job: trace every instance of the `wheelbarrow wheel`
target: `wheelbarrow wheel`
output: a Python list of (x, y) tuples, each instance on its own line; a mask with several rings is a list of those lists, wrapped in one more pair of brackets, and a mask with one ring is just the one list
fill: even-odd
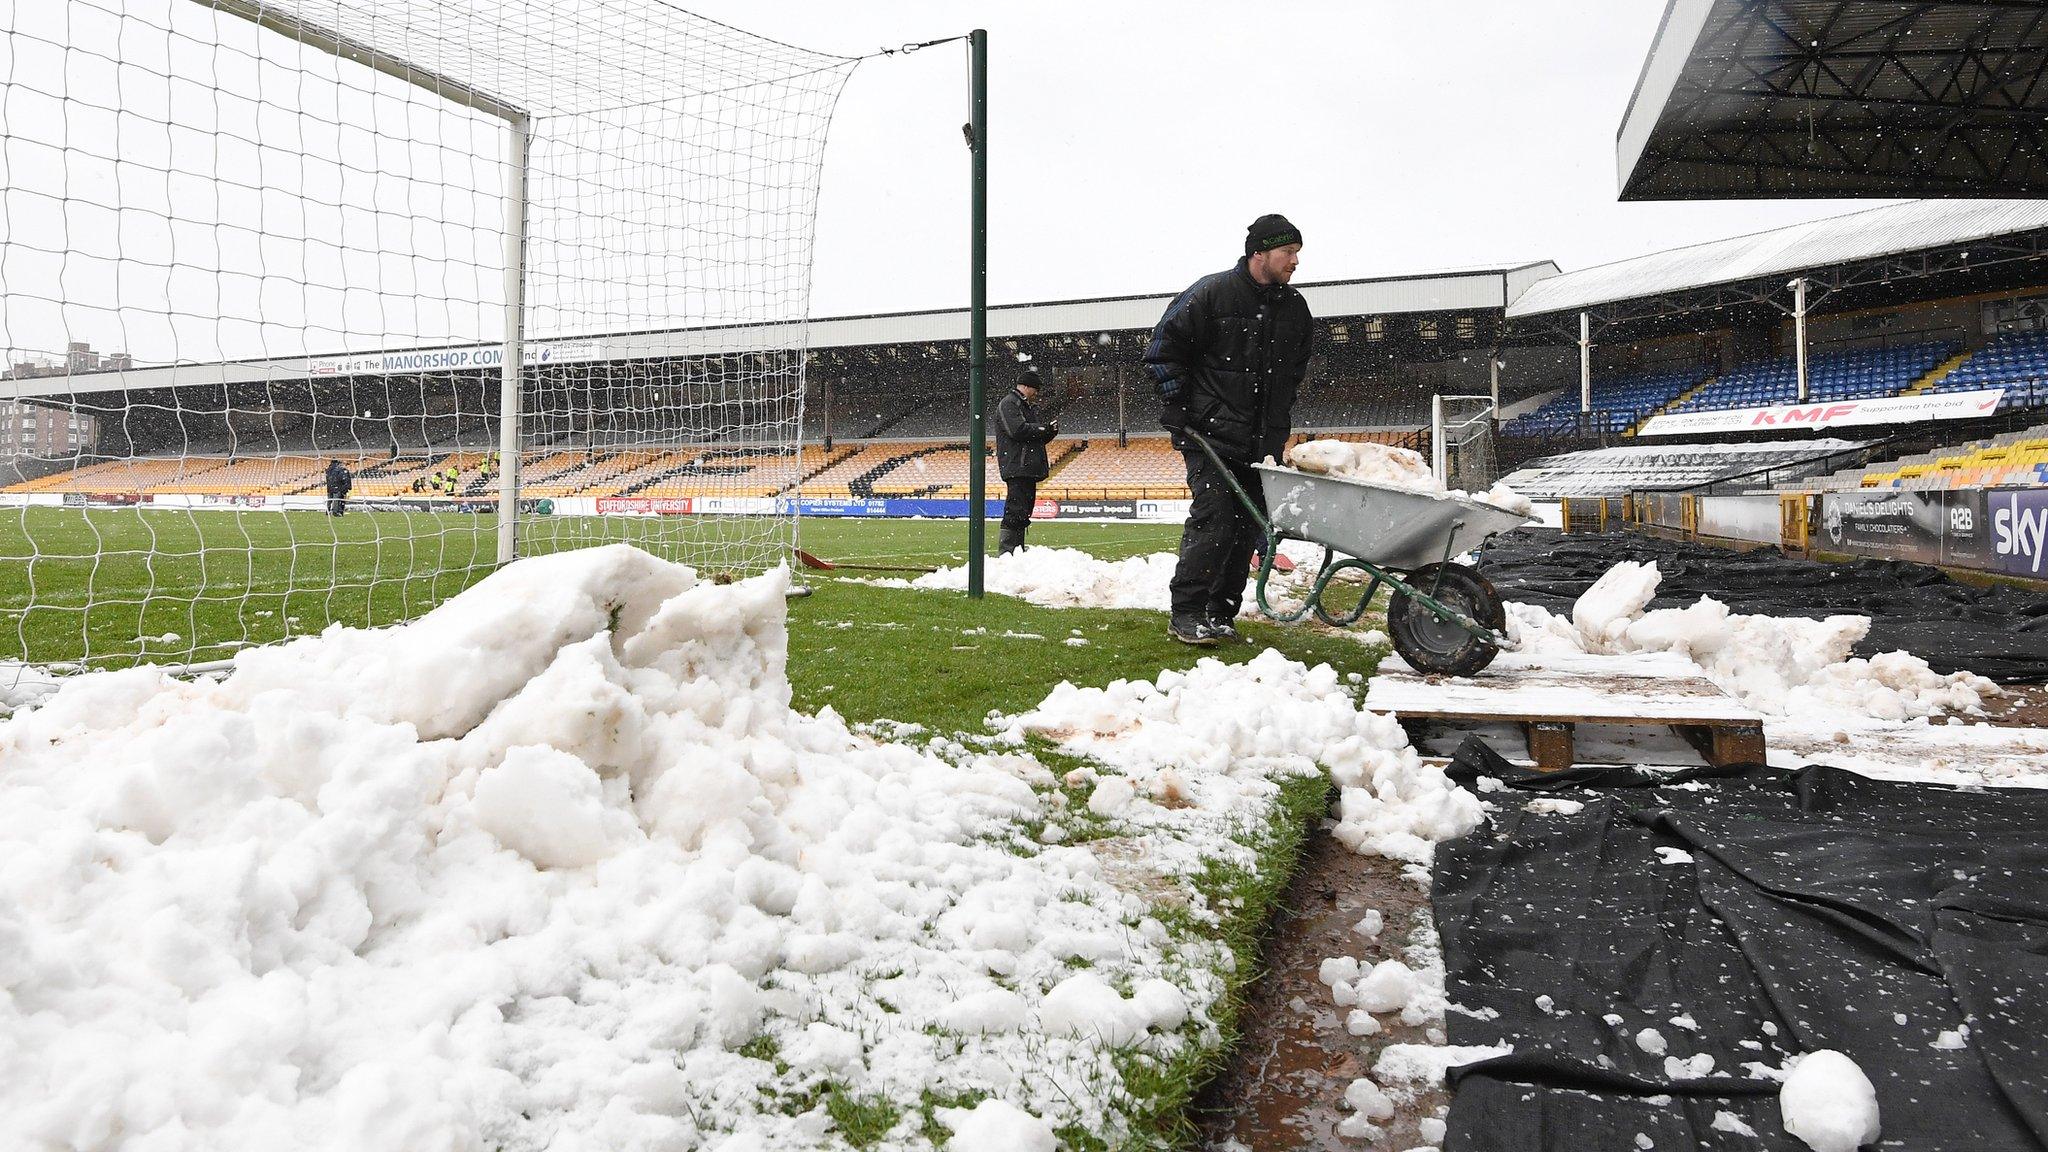
[[(1417, 671), (1436, 675), (1470, 676), (1486, 668), (1498, 653), (1494, 643), (1453, 621), (1441, 619), (1421, 600), (1397, 590), (1390, 599), (1386, 616), (1394, 650)], [(1419, 568), (1407, 576), (1408, 585), (1426, 594), (1434, 587), (1434, 599), (1480, 624), (1500, 632), (1506, 627), (1503, 602), (1491, 583), (1470, 567), (1453, 562)]]

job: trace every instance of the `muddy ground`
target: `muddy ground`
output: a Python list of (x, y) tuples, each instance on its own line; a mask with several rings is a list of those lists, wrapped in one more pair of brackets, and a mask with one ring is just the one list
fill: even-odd
[[(1386, 959), (1402, 959), (1412, 928), (1429, 922), (1426, 893), (1391, 860), (1352, 853), (1324, 829), (1311, 834), (1301, 865), (1270, 928), (1263, 952), (1264, 972), (1254, 985), (1242, 1017), (1243, 1035), (1229, 1063), (1196, 1101), (1195, 1110), (1207, 1148), (1227, 1147), (1230, 1140), (1257, 1152), (1378, 1147), (1404, 1149), (1432, 1143), (1418, 1132), (1417, 1121), (1440, 1116), (1450, 1097), (1439, 1087), (1398, 1105), (1394, 1119), (1379, 1123), (1386, 1135), (1374, 1144), (1337, 1135), (1337, 1125), (1350, 1114), (1341, 1102), (1346, 1086), (1371, 1070), (1381, 1048), (1391, 1043), (1429, 1043), (1426, 1029), (1401, 1025), (1398, 1014), (1382, 1015), (1380, 1033), (1354, 1038), (1344, 1029), (1347, 1010), (1338, 1008), (1316, 974), (1323, 958), (1347, 955), (1357, 957), (1362, 968)], [(1381, 911), (1385, 926), (1377, 939), (1367, 939), (1352, 929), (1370, 908)]]

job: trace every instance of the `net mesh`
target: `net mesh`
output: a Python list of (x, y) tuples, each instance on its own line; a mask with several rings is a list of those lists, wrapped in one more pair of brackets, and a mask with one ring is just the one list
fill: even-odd
[[(856, 60), (793, 48), (648, 0), (0, 0), (0, 337), (9, 378), (0, 396), (0, 635), (12, 633), (16, 663), (198, 662), (335, 621), (376, 625), (414, 616), (496, 566), (498, 488), (517, 465), (521, 553), (624, 540), (709, 570), (746, 572), (783, 562), (793, 541), (800, 432), (813, 229), (829, 118)], [(524, 183), (519, 450), (504, 460), (500, 420), (514, 198)], [(349, 474), (343, 515), (327, 499), (334, 464)]]
[(1486, 492), (1500, 477), (1495, 448), (1497, 412), (1489, 396), (1442, 396), (1442, 425), (1432, 431), (1443, 443), (1446, 487), (1473, 493)]

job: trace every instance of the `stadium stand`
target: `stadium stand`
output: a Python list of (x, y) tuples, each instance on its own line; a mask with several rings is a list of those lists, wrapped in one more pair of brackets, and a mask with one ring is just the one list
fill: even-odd
[[(1808, 359), (1809, 400), (1855, 399), (1899, 395), (1915, 387), (1960, 351), (1958, 341), (1929, 341), (1884, 348), (1864, 348), (1818, 353)], [(1766, 361), (1749, 363), (1727, 373), (1673, 407), (1672, 412), (1688, 412), (1743, 408), (1792, 403), (1798, 399), (1796, 363), (1792, 357), (1779, 357)]]
[(2048, 486), (2048, 422), (2038, 425), (1970, 442), (1833, 472), (1808, 483), (1785, 486), (1785, 490), (1829, 491), (1876, 487), (1922, 490), (1980, 487)]
[[(1065, 436), (1115, 435), (1119, 430), (1117, 392), (1112, 386), (1080, 390), (1066, 400), (1063, 406), (1055, 406), (1055, 414)], [(1146, 431), (1152, 431), (1157, 405), (1148, 392), (1126, 396), (1126, 420)]]
[(2048, 331), (2001, 333), (1928, 389), (1937, 393), (1963, 391), (2019, 384), (2037, 384), (2048, 379)]
[(827, 498), (846, 498), (854, 496), (856, 485), (866, 491), (873, 476), (882, 474), (918, 450), (918, 446), (898, 443), (869, 443), (845, 454), (804, 482), (803, 490), (806, 495)]
[(1131, 438), (1126, 446), (1119, 446), (1114, 437), (1076, 441), (1073, 450), (1040, 487), (1040, 496), (1055, 499), (1186, 498), (1186, 465), (1166, 437)]
[[(1693, 390), (1709, 379), (1706, 369), (1699, 367), (1634, 373), (1595, 382), (1590, 393), (1595, 424), (1617, 432), (1632, 429), (1637, 423)], [(1502, 430), (1510, 435), (1536, 435), (1580, 427), (1580, 396), (1567, 390), (1535, 410), (1510, 419)]]
[[(957, 392), (921, 400), (917, 405), (902, 413), (884, 426), (889, 438), (905, 440), (959, 437), (966, 426), (968, 413), (965, 393)], [(993, 412), (995, 399), (1001, 394), (992, 388), (987, 401), (989, 412)]]

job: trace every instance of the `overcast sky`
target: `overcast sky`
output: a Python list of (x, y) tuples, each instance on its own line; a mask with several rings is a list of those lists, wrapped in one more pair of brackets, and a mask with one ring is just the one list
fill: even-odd
[[(671, 3), (792, 45), (851, 57), (986, 27), (991, 39), (991, 302), (1002, 304), (1174, 291), (1237, 258), (1247, 223), (1264, 212), (1285, 212), (1306, 235), (1301, 280), (1338, 280), (1553, 260), (1567, 270), (1868, 207), (1848, 201), (1617, 204), (1613, 140), (1663, 8), (1662, 0), (818, 0), (607, 0), (656, 17)], [(155, 362), (414, 347), (490, 339), (499, 329), (501, 127), (403, 84), (290, 43), (181, 0), (42, 0), (13, 5), (0, 98), (0, 347), (46, 355), (74, 339)], [(801, 196), (756, 179), (749, 150), (724, 167), (698, 150), (730, 137), (695, 125), (624, 158), (598, 147), (610, 200), (568, 201), (539, 174), (528, 277), (532, 335), (782, 320), (799, 308)], [(967, 49), (958, 42), (861, 62), (842, 91), (825, 155), (809, 314), (820, 318), (967, 304)], [(635, 71), (633, 45), (614, 42), (607, 60), (628, 77), (572, 66), (613, 25), (587, 22), (554, 28), (556, 51), (504, 75), (535, 34), (522, 23), (497, 29), (526, 39), (492, 54), (492, 27), (447, 22), (425, 3), (416, 12), (456, 63), (481, 60), (480, 81), (559, 95), (562, 85), (660, 83)], [(744, 202), (766, 242), (734, 242), (690, 208)], [(773, 129), (801, 139), (821, 88), (783, 97)], [(574, 161), (573, 133), (536, 145), (536, 166)], [(716, 129), (742, 95), (689, 105)], [(570, 6), (519, 8), (529, 23), (595, 10)], [(596, 214), (572, 229), (547, 217), (549, 203)], [(640, 28), (651, 44), (689, 31)]]
[[(1268, 210), (1286, 213), (1306, 234), (1301, 280), (1344, 279), (1552, 258), (1567, 270), (1869, 207), (1868, 201), (1617, 203), (1614, 138), (1664, 7), (1663, 0), (1274, 0), (1261, 4), (1184, 0), (898, 0), (686, 0), (694, 11), (804, 47), (850, 55), (984, 27), (991, 33), (991, 302), (1004, 303), (1171, 291), (1237, 257), (1246, 224)], [(958, 126), (967, 119), (966, 51), (956, 44), (862, 63), (841, 98), (825, 168), (812, 314), (822, 316), (966, 304), (968, 156)]]

